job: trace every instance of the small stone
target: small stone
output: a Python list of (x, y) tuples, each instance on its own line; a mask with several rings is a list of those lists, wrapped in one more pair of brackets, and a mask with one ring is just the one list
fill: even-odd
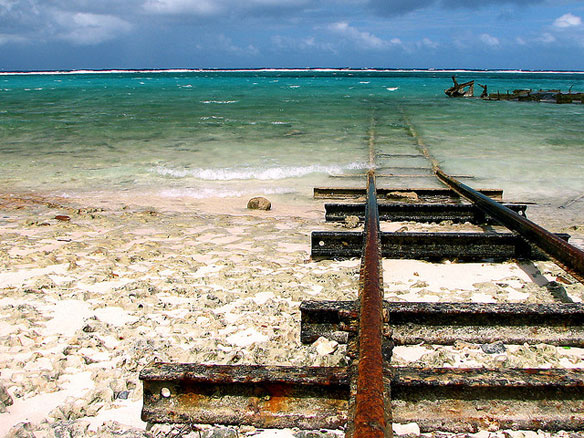
[(209, 438), (238, 438), (239, 434), (237, 430), (235, 428), (227, 427), (222, 427), (214, 429), (213, 429), (210, 435), (209, 434)]
[(29, 422), (22, 422), (18, 423), (11, 428), (5, 438), (34, 438), (35, 434), (33, 432), (33, 425)]
[(506, 348), (504, 344), (500, 341), (489, 344), (482, 344), (481, 347), (482, 351), (488, 354), (500, 354), (505, 352)]
[(54, 217), (56, 218), (54, 219), (61, 221), (68, 222), (72, 219), (69, 216), (65, 215), (58, 215)]
[(248, 201), (247, 208), (249, 209), (266, 210), (266, 211), (271, 209), (271, 202), (267, 199), (263, 197), (254, 197)]
[(4, 405), (5, 406), (9, 406), (13, 404), (13, 400), (6, 388), (3, 384), (0, 384), (0, 404)]
[(394, 192), (390, 192), (385, 196), (389, 199), (399, 200), (406, 201), (419, 201), (419, 199), (418, 195), (414, 192), (402, 192), (396, 191)]
[(118, 393), (117, 393), (115, 397), (116, 399), (123, 400), (127, 400), (129, 396), (129, 391), (122, 391)]
[(87, 324), (82, 328), (83, 332), (88, 333), (92, 333), (96, 331), (97, 330), (97, 326), (96, 322), (91, 322)]
[(319, 355), (323, 356), (331, 354), (335, 351), (338, 345), (337, 341), (332, 340), (322, 337), (320, 337), (313, 345)]
[(358, 216), (347, 216), (346, 218), (345, 216), (344, 227), (349, 228), (357, 228), (359, 225), (360, 221)]
[(244, 425), (239, 427), (239, 432), (245, 434), (252, 434), (256, 432), (257, 431), (256, 427), (252, 426)]
[(395, 423), (392, 426), (395, 435), (418, 436), (420, 435), (420, 429), (417, 423), (409, 423), (405, 424)]
[(428, 287), (428, 283), (424, 281), (418, 280), (418, 281), (410, 286), (412, 288), (421, 288)]

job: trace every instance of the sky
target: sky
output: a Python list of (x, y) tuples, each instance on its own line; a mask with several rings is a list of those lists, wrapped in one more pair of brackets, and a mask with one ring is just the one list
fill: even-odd
[(0, 0), (0, 71), (31, 70), (207, 68), (293, 68), (314, 67), (391, 68), (584, 70), (584, 2), (572, 0)]

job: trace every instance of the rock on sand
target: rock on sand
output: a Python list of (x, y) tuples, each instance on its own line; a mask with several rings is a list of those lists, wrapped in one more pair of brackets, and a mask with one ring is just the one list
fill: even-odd
[(266, 210), (270, 210), (271, 208), (271, 202), (267, 199), (263, 197), (254, 197), (248, 201), (247, 208), (249, 209)]

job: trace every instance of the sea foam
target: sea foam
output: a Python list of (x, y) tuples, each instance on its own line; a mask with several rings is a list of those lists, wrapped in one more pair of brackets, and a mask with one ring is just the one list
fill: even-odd
[(367, 167), (367, 163), (352, 163), (345, 166), (333, 165), (286, 166), (266, 168), (254, 168), (250, 167), (236, 168), (208, 168), (180, 169), (170, 168), (163, 166), (158, 166), (152, 170), (159, 175), (174, 178), (185, 178), (190, 177), (210, 181), (252, 180), (276, 180), (301, 177), (317, 173), (333, 175), (334, 174), (339, 174), (346, 170), (357, 169), (363, 169)]
[(231, 104), (239, 102), (238, 100), (228, 100), (224, 101), (218, 100), (205, 100), (207, 101), (203, 101), (200, 103), (207, 104)]

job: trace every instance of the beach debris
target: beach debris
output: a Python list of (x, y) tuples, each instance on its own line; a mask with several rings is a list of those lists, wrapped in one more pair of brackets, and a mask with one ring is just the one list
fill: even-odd
[(412, 202), (417, 202), (419, 201), (419, 197), (417, 193), (413, 191), (408, 192), (404, 191), (395, 191), (387, 193), (386, 198), (389, 199)]
[(346, 228), (356, 228), (359, 226), (360, 220), (358, 216), (351, 215), (346, 217), (344, 222), (343, 225)]
[[(526, 101), (554, 103), (560, 104), (577, 103), (584, 104), (584, 93), (580, 92), (572, 92), (572, 87), (570, 87), (567, 93), (557, 89), (546, 90), (516, 89), (511, 92), (507, 91), (504, 94), (499, 91), (489, 94), (487, 85), (478, 84), (483, 90), (480, 96), (481, 99), (486, 100)], [(450, 97), (455, 97), (474, 98), (474, 80), (459, 84), (455, 76), (451, 77), (455, 85), (445, 90), (445, 94)]]
[(481, 346), (481, 350), (486, 353), (489, 354), (501, 354), (505, 352), (506, 348), (502, 341), (500, 341), (488, 344), (482, 344)]
[(271, 202), (267, 199), (264, 197), (254, 197), (249, 200), (247, 204), (247, 208), (250, 209), (262, 210), (266, 210), (266, 211), (271, 209)]
[(575, 93), (570, 92), (566, 93), (561, 92), (561, 90), (542, 90), (542, 89), (535, 91), (530, 89), (526, 90), (522, 89), (517, 89), (509, 93), (508, 91), (505, 93), (498, 92), (489, 94), (485, 99), (490, 100), (529, 101), (564, 104), (571, 103), (584, 103), (584, 93), (579, 92)]
[(474, 80), (470, 81), (460, 84), (457, 81), (455, 76), (452, 76), (452, 78), (454, 85), (444, 92), (450, 97), (474, 97)]
[(320, 337), (313, 345), (319, 355), (323, 356), (331, 354), (337, 350), (338, 342), (322, 337)]

